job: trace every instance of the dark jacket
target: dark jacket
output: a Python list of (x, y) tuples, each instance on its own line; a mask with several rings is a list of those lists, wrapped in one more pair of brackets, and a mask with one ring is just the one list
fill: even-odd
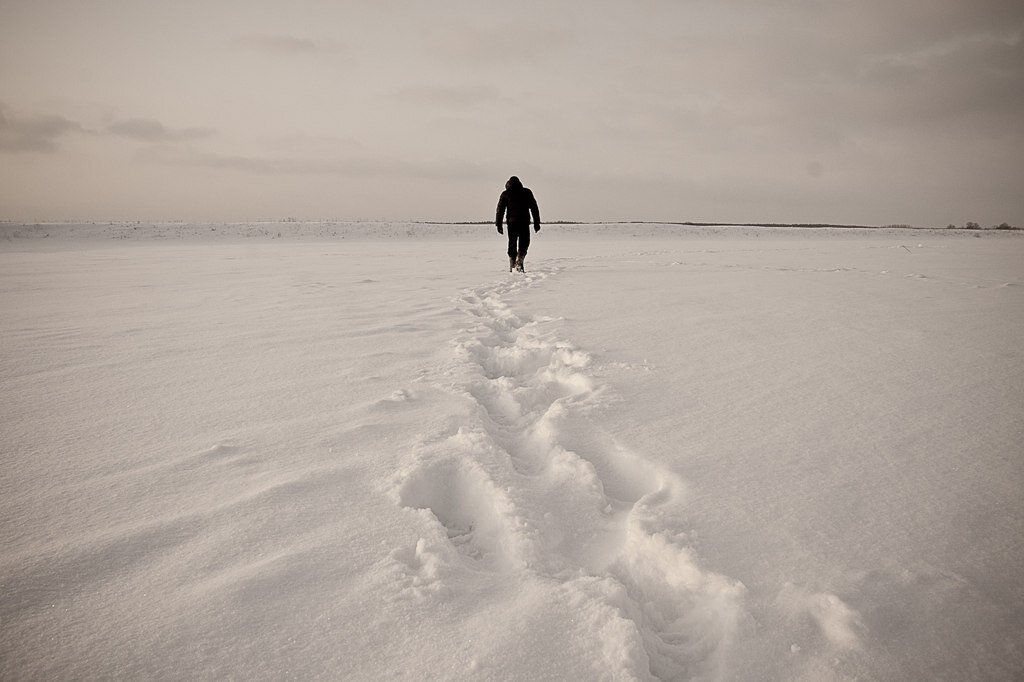
[(509, 225), (528, 225), (532, 216), (535, 229), (539, 230), (540, 224), (539, 208), (531, 190), (524, 187), (519, 179), (513, 175), (507, 183), (505, 191), (501, 194), (497, 207), (495, 225), (500, 228), (507, 211), (507, 221)]

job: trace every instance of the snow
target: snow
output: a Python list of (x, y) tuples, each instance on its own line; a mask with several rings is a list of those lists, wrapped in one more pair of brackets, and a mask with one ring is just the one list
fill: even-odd
[(503, 241), (488, 225), (332, 224), (141, 224), (0, 225), (0, 371), (6, 400), (0, 416), (0, 678), (7, 679), (702, 679), (1011, 679), (1024, 674), (1024, 240), (1016, 233), (615, 225), (548, 225), (534, 239), (525, 274), (507, 272)]

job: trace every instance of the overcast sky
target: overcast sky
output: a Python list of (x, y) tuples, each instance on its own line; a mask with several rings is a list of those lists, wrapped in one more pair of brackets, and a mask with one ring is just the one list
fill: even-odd
[(0, 220), (206, 220), (341, 219), (488, 220), (507, 177), (515, 173), (535, 191), (544, 219), (815, 222), (922, 225), (1024, 223), (1024, 3), (1019, 0), (456, 0), (0, 0)]

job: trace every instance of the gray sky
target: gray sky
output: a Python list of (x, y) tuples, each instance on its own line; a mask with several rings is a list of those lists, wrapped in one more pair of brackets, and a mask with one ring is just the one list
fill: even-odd
[(1019, 0), (501, 0), (281, 0), (0, 0), (0, 220), (176, 220), (355, 219), (488, 220), (507, 177), (514, 173), (536, 192), (544, 219), (823, 222), (941, 226), (967, 222), (1024, 224), (1024, 3)]

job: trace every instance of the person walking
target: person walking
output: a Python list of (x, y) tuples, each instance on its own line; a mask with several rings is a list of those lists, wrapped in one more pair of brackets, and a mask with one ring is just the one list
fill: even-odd
[(508, 239), (509, 272), (515, 269), (524, 273), (524, 262), (530, 243), (530, 219), (532, 214), (534, 232), (540, 232), (540, 218), (538, 205), (532, 191), (524, 186), (517, 176), (513, 176), (506, 182), (505, 189), (500, 196), (497, 207), (495, 223), (499, 234), (503, 234), (502, 220), (507, 219)]

